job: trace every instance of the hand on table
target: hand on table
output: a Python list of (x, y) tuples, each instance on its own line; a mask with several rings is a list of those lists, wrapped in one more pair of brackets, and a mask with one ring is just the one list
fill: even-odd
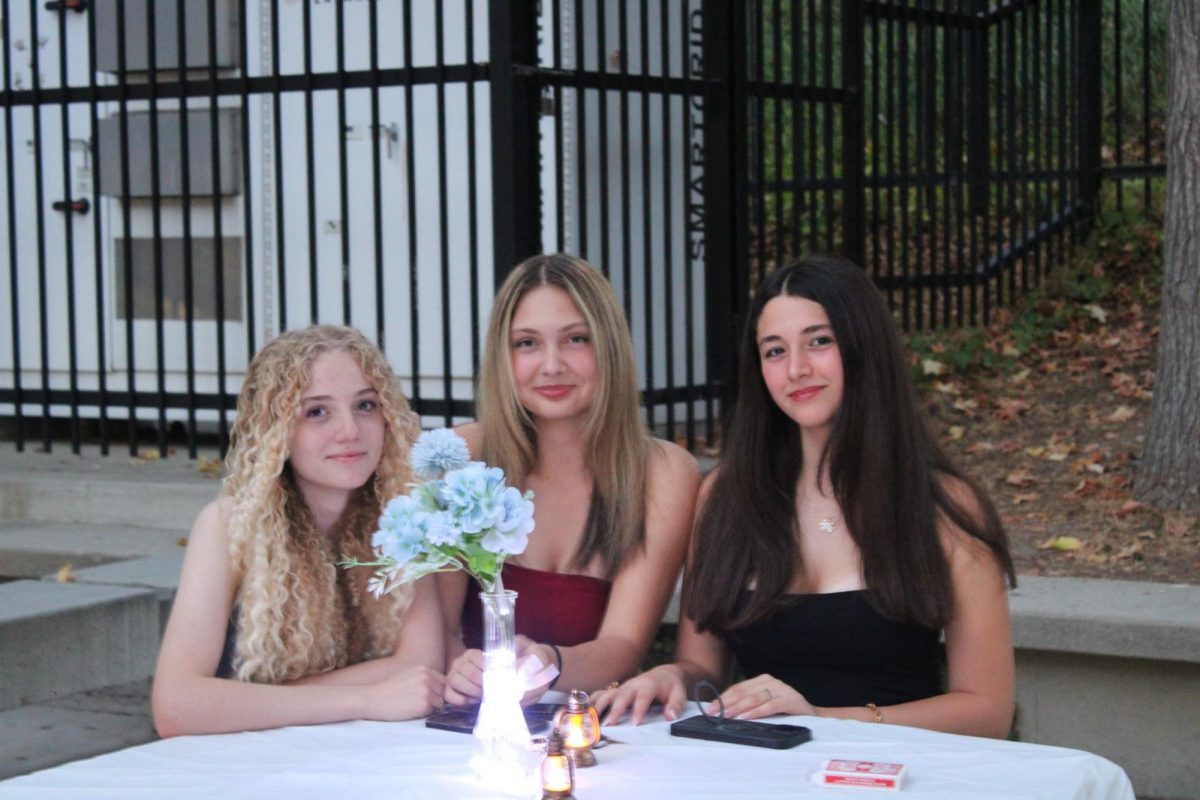
[(366, 707), (364, 718), (381, 721), (394, 721), (411, 719), (426, 716), (442, 705), (445, 681), (442, 674), (426, 666), (413, 666), (401, 670), (380, 681), (366, 686)]
[[(720, 696), (724, 704), (725, 716), (729, 718), (756, 719), (777, 714), (796, 715), (814, 715), (817, 711), (802, 695), (789, 685), (767, 674), (763, 674), (730, 686)], [(705, 707), (708, 714), (720, 714), (721, 705), (714, 700)]]
[[(458, 706), (478, 702), (482, 699), (483, 689), (484, 654), (479, 649), (470, 649), (465, 651), (452, 662), (447, 672), (443, 697), (446, 704)], [(517, 667), (530, 657), (536, 657), (543, 666), (556, 663), (553, 649), (523, 636), (516, 636)], [(549, 688), (549, 680), (526, 691), (521, 699), (522, 705), (538, 701)]]
[(626, 711), (630, 710), (630, 721), (635, 725), (641, 724), (653, 702), (662, 702), (664, 717), (668, 720), (676, 720), (682, 712), (687, 701), (687, 693), (682, 674), (676, 666), (668, 664), (652, 669), (627, 681), (616, 688), (603, 690), (592, 695), (591, 702), (601, 714), (608, 708), (601, 725), (617, 724)]

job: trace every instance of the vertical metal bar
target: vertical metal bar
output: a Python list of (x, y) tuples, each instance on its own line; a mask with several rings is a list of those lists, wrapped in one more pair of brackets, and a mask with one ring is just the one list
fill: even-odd
[[(834, 184), (835, 180), (834, 156), (834, 104), (830, 102), (823, 105), (823, 133), (822, 144), (824, 152), (824, 165), (826, 233), (824, 249), (829, 252), (834, 251), (836, 246), (835, 228), (836, 229)], [(833, 0), (823, 0), (822, 15), (823, 67), (824, 71), (822, 85), (834, 88), (833, 31)], [(862, 158), (861, 150), (855, 158)], [(843, 233), (845, 220), (843, 216)], [(861, 44), (857, 49), (861, 52)]]
[(988, 37), (985, 18), (988, 0), (972, 0), (967, 59), (968, 63), (966, 101), (967, 149), (970, 213), (974, 215), (987, 214), (988, 198), (988, 165), (990, 145), (988, 112), (991, 106), (990, 89), (990, 77), (988, 73)]
[(753, 49), (755, 89), (754, 98), (754, 119), (752, 144), (754, 177), (751, 198), (754, 210), (754, 228), (757, 269), (760, 278), (767, 273), (765, 195), (766, 189), (765, 144), (766, 140), (765, 123), (765, 48), (763, 39), (765, 35), (763, 17), (765, 10), (760, 2), (753, 2), (754, 16), (750, 41)]
[[(1033, 161), (1033, 201), (1022, 210), (1026, 229), (1036, 233), (1036, 224), (1045, 209), (1042, 199), (1043, 183), (1042, 175), (1045, 168), (1044, 151), (1042, 141), (1042, 131), (1046, 123), (1045, 119), (1046, 115), (1042, 100), (1042, 74), (1041, 67), (1045, 55), (1042, 51), (1042, 27), (1045, 16), (1043, 8), (1038, 8), (1038, 15), (1033, 21), (1031, 49), (1033, 56), (1031, 65), (1032, 73), (1032, 90), (1034, 98), (1031, 108), (1033, 118), (1031, 125), (1033, 142), (1030, 150)], [(1032, 250), (1035, 269), (1040, 269), (1042, 250), (1041, 243), (1036, 243)], [(1010, 298), (1010, 302), (1015, 302), (1015, 291)], [(1023, 270), (1026, 262), (1022, 260)], [(1032, 180), (1027, 176), (1025, 180)]]
[[(926, 219), (928, 209), (929, 171), (928, 156), (929, 148), (928, 139), (930, 132), (928, 105), (929, 82), (928, 67), (929, 50), (928, 43), (927, 21), (920, 17), (916, 24), (916, 71), (917, 75), (915, 113), (915, 137), (916, 217), (915, 247), (916, 275), (921, 277), (928, 271), (925, 256), (925, 235), (929, 229)], [(909, 287), (916, 299), (916, 316), (915, 325), (922, 330), (925, 326), (926, 296), (919, 284)], [(922, 0), (921, 9), (927, 8), (927, 0)]]
[[(1037, 72), (1040, 55), (1037, 49), (1039, 21), (1028, 7), (1020, 13), (1023, 24), (1020, 48), (1020, 113), (1022, 136), (1019, 144), (1010, 124), (1003, 129), (1008, 130), (1008, 162), (1007, 203), (1005, 207), (1009, 247), (1029, 241), (1035, 231), (1030, 223), (1031, 214), (1037, 201), (1037, 186), (1033, 172), (1037, 166), (1036, 152), (1040, 119), (1036, 99), (1039, 90)], [(1009, 73), (1009, 120), (1016, 120), (1017, 98), (1010, 69)], [(1017, 59), (1016, 31), (1015, 21), (1009, 21), (1010, 61)], [(1014, 262), (1005, 268), (1006, 277), (1011, 277), (1010, 286), (1014, 284), (1018, 265)], [(1019, 180), (1021, 219), (1016, 219), (1015, 207)], [(1024, 270), (1028, 256), (1022, 256), (1020, 269)], [(1029, 75), (1032, 66), (1033, 78)], [(1032, 200), (1030, 189), (1032, 183)]]
[(215, 308), (216, 353), (217, 359), (216, 373), (218, 405), (218, 439), (220, 452), (224, 455), (228, 445), (228, 412), (229, 399), (226, 395), (226, 384), (227, 376), (225, 335), (226, 327), (223, 223), (222, 216), (220, 137), (217, 84), (216, 0), (207, 0), (208, 66), (208, 76), (212, 92), (209, 98), (210, 132), (210, 155), (212, 166), (212, 207), (214, 222)]
[(783, 85), (782, 22), (782, 0), (773, 0), (771, 40), (772, 46), (772, 80), (771, 95), (773, 163), (771, 173), (775, 186), (773, 208), (771, 213), (773, 237), (773, 258), (776, 265), (781, 265), (786, 257), (784, 249), (785, 242), (784, 229), (784, 201), (783, 112), (784, 105), (780, 91)]
[[(820, 208), (819, 172), (818, 163), (819, 148), (818, 139), (818, 116), (827, 109), (822, 100), (813, 100), (808, 118), (809, 124), (809, 152), (808, 167), (811, 173), (809, 201), (808, 207), (810, 212), (809, 230), (810, 234), (809, 249), (815, 251), (819, 249), (819, 220), (824, 216), (827, 220), (830, 210)], [(808, 21), (807, 25), (808, 41), (808, 85), (814, 87), (823, 86), (828, 89), (829, 84), (819, 81), (817, 70), (817, 54), (819, 50), (817, 43), (818, 16), (817, 5), (818, 0), (808, 0)]]
[[(555, 211), (556, 233), (555, 252), (564, 252), (566, 238), (565, 223), (565, 210), (570, 200), (565, 183), (564, 112), (563, 100), (564, 92), (562, 85), (556, 83), (553, 89), (554, 115), (555, 181), (557, 202)], [(556, 70), (562, 70), (562, 17), (561, 0), (553, 0), (552, 8), (553, 40), (553, 63)]]
[[(911, 269), (909, 253), (911, 234), (909, 222), (910, 188), (909, 144), (911, 103), (904, 102), (900, 110), (899, 157), (899, 179), (901, 219), (900, 235), (901, 295), (901, 321), (905, 330), (912, 330), (911, 298), (914, 293), (911, 283)], [(909, 52), (910, 24), (910, 7), (906, 4), (901, 11), (899, 38), (900, 42), (899, 53), (900, 72), (905, 100), (908, 96), (907, 85), (911, 82)]]
[[(469, 73), (466, 84), (467, 146), (468, 250), (468, 258), (470, 282), (470, 318), (472, 365), (472, 374), (477, 373), (481, 362), (480, 341), (480, 311), (478, 193), (476, 115), (476, 83)], [(473, 0), (464, 0), (465, 12), (466, 62), (469, 67), (474, 67), (476, 61), (475, 46), (475, 20)], [(561, 193), (559, 193), (559, 214), (561, 219)], [(560, 106), (556, 103), (556, 122), (559, 117), (558, 110)], [(561, 223), (558, 232), (561, 241)], [(555, 34), (557, 44), (557, 27)]]
[(789, 132), (792, 165), (789, 188), (792, 200), (790, 219), (791, 234), (790, 251), (797, 255), (805, 248), (801, 220), (801, 208), (804, 204), (803, 183), (805, 178), (803, 145), (804, 117), (801, 110), (805, 108), (801, 93), (803, 83), (801, 55), (804, 49), (802, 43), (801, 0), (789, 0), (790, 26), (788, 41), (791, 53), (790, 76), (791, 93), (790, 104), (791, 111)]
[[(66, 285), (66, 306), (68, 349), (68, 373), (70, 397), (70, 415), (69, 426), (72, 452), (78, 454), (81, 450), (79, 410), (79, 393), (77, 347), (75, 264), (75, 230), (73, 212), (69, 211), (63, 215), (65, 229), (64, 233)], [(58, 21), (60, 87), (64, 89), (60, 106), (63, 178), (63, 198), (69, 202), (74, 199), (72, 187), (70, 147), (72, 141), (69, 114), (69, 105), (66, 96), (68, 70), (67, 51), (66, 14), (60, 14)], [(13, 203), (11, 195), (8, 202)]]
[[(1058, 0), (1058, 77), (1059, 86), (1058, 95), (1057, 116), (1055, 128), (1057, 149), (1055, 167), (1058, 200), (1055, 215), (1063, 215), (1067, 210), (1068, 172), (1067, 138), (1070, 126), (1068, 115), (1068, 100), (1070, 65), (1067, 33), (1068, 25), (1068, 12), (1065, 0)], [(1068, 227), (1060, 224), (1054, 237), (1059, 248), (1054, 264), (1065, 264)], [(1035, 277), (1040, 280), (1042, 272), (1038, 271)], [(1097, 87), (1100, 81), (1094, 81)]]
[(442, 392), (444, 403), (444, 425), (449, 428), (453, 423), (452, 407), (453, 401), (451, 347), (451, 301), (449, 243), (447, 157), (448, 153), (445, 87), (446, 83), (444, 5), (438, 2), (434, 10), (435, 67), (438, 73), (435, 86), (436, 108), (436, 125), (438, 146), (437, 185), (439, 221), (440, 282), (441, 298)]
[(519, 260), (540, 251), (540, 216), (524, 210), (539, 208), (539, 155), (538, 116), (540, 92), (535, 80), (517, 72), (537, 63), (537, 22), (535, 5), (516, 0), (489, 0), (490, 89), (492, 124), (493, 223), (495, 242), (495, 280), (498, 287)]
[[(881, 154), (882, 148), (879, 125), (883, 112), (880, 93), (881, 51), (880, 19), (876, 17), (871, 20), (871, 66), (870, 85), (871, 111), (870, 116), (871, 186), (870, 198), (871, 208), (871, 221), (869, 227), (871, 242), (870, 272), (875, 278), (879, 276), (882, 249), (880, 237), (881, 225), (880, 194), (882, 190), (881, 173)], [(866, 22), (864, 15), (864, 27)]]
[[(249, 361), (257, 351), (256, 340), (256, 322), (254, 280), (254, 228), (252, 210), (254, 194), (251, 179), (250, 140), (249, 72), (247, 28), (247, 0), (238, 0), (238, 48), (241, 77), (239, 94), (241, 115), (242, 183), (244, 278), (246, 353)], [(181, 64), (185, 63), (182, 59), (183, 51), (180, 47)], [(181, 83), (184, 72), (180, 69)]]
[[(1114, 148), (1115, 163), (1118, 168), (1123, 165), (1123, 116), (1124, 112), (1123, 97), (1123, 59), (1122, 47), (1123, 43), (1122, 0), (1117, 0), (1113, 5), (1113, 81), (1114, 109)], [(1116, 205), (1118, 210), (1123, 210), (1124, 180), (1118, 177), (1114, 182), (1116, 186)]]
[(670, 92), (671, 54), (670, 20), (667, 5), (663, 3), (661, 7), (660, 26), (662, 63), (663, 155), (663, 271), (664, 353), (666, 416), (666, 439), (673, 441), (675, 437), (674, 323), (673, 250), (674, 233), (672, 196), (674, 189), (672, 178), (672, 150), (671, 145), (673, 130), (671, 109), (672, 97)]
[[(14, 434), (16, 450), (22, 453), (25, 449), (25, 426), (21, 329), (19, 306), (20, 287), (17, 236), (15, 167), (13, 132), (13, 106), (7, 102), (3, 104), (5, 140), (5, 179), (7, 198), (8, 254), (10, 291), (10, 343), (13, 361), (14, 412)], [(4, 44), (0, 49), (3, 61), (3, 76), (5, 97), (10, 97), (12, 89), (12, 49), (8, 44), (11, 40), (9, 14), (0, 14), (0, 39)], [(93, 84), (95, 71), (91, 73)], [(102, 361), (100, 373), (104, 373)]]
[(609, 218), (610, 214), (609, 199), (610, 179), (608, 165), (609, 140), (608, 131), (609, 124), (608, 111), (608, 91), (604, 77), (608, 73), (606, 46), (607, 41), (606, 0), (598, 0), (597, 5), (596, 46), (597, 72), (599, 76), (597, 126), (598, 130), (599, 180), (599, 213), (600, 235), (599, 246), (596, 251), (595, 262), (606, 276), (610, 274), (609, 256), (610, 244)]
[(275, 216), (277, 229), (275, 239), (277, 246), (277, 264), (276, 281), (278, 288), (278, 315), (280, 332), (288, 330), (288, 312), (285, 203), (283, 157), (281, 70), (279, 19), (279, 0), (272, 0), (271, 4), (272, 104), (274, 141), (273, 145), (275, 184), (274, 198), (276, 203)]
[[(336, 91), (337, 117), (337, 141), (339, 170), (339, 219), (341, 267), (342, 311), (343, 324), (349, 325), (351, 321), (352, 302), (351, 293), (351, 277), (349, 187), (350, 172), (348, 168), (346, 98), (345, 39), (344, 4), (339, 2), (335, 4), (335, 55), (338, 80)], [(439, 3), (434, 5), (440, 15), (443, 4)]]
[(621, 273), (622, 277), (621, 292), (627, 324), (632, 325), (632, 272), (631, 183), (629, 105), (629, 46), (627, 10), (627, 0), (620, 0), (618, 18), (618, 44), (620, 56), (619, 72), (622, 78), (622, 89), (619, 94), (620, 101), (619, 114), (620, 136), (620, 148), (619, 152), (621, 181), (620, 202)]
[[(1143, 0), (1142, 13), (1142, 57), (1143, 83), (1142, 87), (1143, 113), (1143, 164), (1150, 165), (1153, 161), (1151, 146), (1151, 98), (1152, 94), (1151, 83), (1151, 29), (1150, 0)], [(1151, 178), (1148, 174), (1143, 180), (1143, 212), (1148, 213), (1151, 209)]]
[[(896, 139), (903, 124), (898, 125), (896, 114), (897, 32), (903, 33), (903, 29), (896, 21), (887, 16), (881, 16), (878, 23), (886, 25), (886, 46), (884, 91), (886, 96), (886, 169), (888, 206), (886, 221), (886, 275), (889, 288), (887, 295), (889, 306), (895, 311), (895, 286), (897, 250), (896, 243), (896, 220), (901, 201), (897, 171)], [(904, 76), (901, 72), (899, 84), (904, 86)]]
[[(850, 260), (865, 268), (865, 195), (864, 80), (865, 38), (862, 0), (843, 0), (842, 11), (843, 36), (842, 41), (842, 78), (845, 101), (842, 113), (842, 143), (844, 176), (842, 206), (843, 251)], [(830, 19), (830, 41), (832, 41), (832, 19)], [(833, 149), (830, 145), (830, 157)]]
[[(368, 138), (371, 143), (372, 189), (372, 236), (374, 260), (374, 283), (375, 341), (382, 349), (385, 345), (386, 314), (385, 301), (385, 278), (383, 233), (382, 184), (380, 153), (380, 141), (391, 135), (383, 129), (381, 121), (378, 6), (377, 2), (370, 2), (368, 8), (369, 65), (371, 73), (370, 88), (370, 129)], [(473, 273), (471, 289), (475, 291), (475, 277)], [(472, 36), (469, 20), (467, 37)], [(474, 213), (474, 193), (470, 213)], [(469, 9), (472, 0), (465, 0)], [(473, 101), (473, 96), (469, 96), (468, 102)], [(468, 53), (471, 41), (468, 37)], [(390, 153), (391, 145), (389, 140), (388, 148)], [(472, 259), (475, 250), (472, 246)]]
[[(412, 377), (410, 396), (413, 408), (418, 414), (422, 414), (420, 357), (419, 292), (419, 254), (416, 203), (416, 171), (414, 129), (414, 68), (411, 0), (403, 0), (403, 37), (405, 80), (405, 147), (407, 190), (408, 263), (409, 267), (410, 326), (409, 330)], [(498, 249), (501, 233), (498, 229), (496, 235)], [(488, 17), (493, 17), (496, 10), (492, 9)]]
[(739, 315), (748, 299), (747, 252), (738, 248), (745, 240), (745, 189), (738, 176), (745, 175), (745, 153), (737, 136), (744, 128), (745, 35), (747, 8), (719, 0), (701, 0), (705, 38), (704, 72), (705, 135), (704, 140), (705, 179), (705, 291), (708, 332), (707, 372), (711, 393), (720, 400), (721, 416), (725, 418), (736, 390)]
[[(958, 295), (957, 324), (961, 326), (967, 323), (966, 303), (971, 303), (970, 320), (974, 325), (974, 279), (973, 262), (966, 261), (966, 232), (967, 202), (964, 164), (965, 154), (960, 150), (953, 170), (954, 204), (956, 227), (955, 252), (955, 272)], [(956, 27), (955, 87), (954, 102), (960, 131), (966, 126), (961, 112), (965, 105), (963, 95), (967, 82), (966, 42), (967, 34), (962, 27)], [(957, 12), (963, 16), (967, 10), (967, 0), (957, 0)], [(986, 117), (986, 106), (983, 112)]]
[(192, 224), (192, 205), (190, 143), (190, 115), (188, 111), (186, 66), (188, 62), (184, 0), (176, 0), (176, 41), (179, 58), (179, 82), (181, 177), (181, 208), (183, 235), (183, 255), (182, 259), (185, 314), (184, 330), (186, 362), (187, 444), (190, 458), (195, 458), (198, 452), (196, 432), (197, 423), (196, 373), (195, 354), (195, 312), (194, 267)]
[(135, 370), (133, 271), (132, 265), (131, 202), (130, 150), (128, 128), (128, 77), (126, 68), (127, 52), (125, 13), (126, 0), (117, 0), (117, 19), (119, 148), (121, 163), (121, 197), (122, 231), (125, 241), (122, 266), (124, 281), (125, 340), (127, 379), (127, 442), (130, 455), (137, 455), (136, 407), (137, 401)]
[[(957, 24), (948, 24), (941, 29), (942, 47), (942, 112), (943, 126), (941, 131), (942, 147), (938, 148), (942, 154), (942, 220), (936, 229), (935, 238), (942, 239), (942, 273), (948, 280), (942, 291), (942, 323), (949, 327), (954, 306), (958, 306), (958, 320), (961, 325), (962, 284), (953, 270), (952, 256), (955, 209), (953, 198), (960, 178), (963, 149), (962, 126), (959, 119), (960, 101), (956, 91), (960, 85), (957, 73), (959, 63), (958, 48), (959, 28)], [(954, 0), (948, 6), (961, 5), (961, 0)]]
[(302, 3), (302, 49), (305, 80), (304, 97), (305, 141), (305, 171), (307, 229), (309, 268), (309, 324), (319, 322), (318, 291), (318, 257), (316, 203), (315, 131), (314, 114), (311, 3)]
[(46, 210), (43, 159), (43, 142), (41, 112), (42, 105), (41, 68), (37, 3), (31, 0), (29, 11), (31, 31), (30, 38), (32, 97), (31, 107), (33, 130), (35, 214), (37, 265), (39, 339), (42, 399), (42, 418), (41, 422), (43, 447), (46, 452), (51, 451), (52, 441), (50, 406), (50, 384), (48, 288), (48, 269), (46, 249)]
[[(101, 455), (108, 456), (110, 448), (110, 433), (108, 423), (108, 395), (107, 382), (108, 364), (107, 341), (107, 315), (111, 313), (109, 305), (104, 302), (104, 249), (101, 242), (101, 208), (96, 159), (99, 151), (97, 132), (99, 128), (95, 14), (88, 14), (88, 65), (89, 115), (92, 180), (92, 206), (96, 211), (92, 215), (95, 294), (97, 374), (98, 396), (98, 419)], [(14, 376), (18, 378), (17, 406), (18, 448), (24, 447), (20, 435), (21, 415), (20, 408), (19, 359), (14, 364)], [(6, 83), (9, 73), (8, 48), (3, 48), (5, 55), (5, 69)], [(14, 356), (19, 349), (19, 340), (14, 337)], [(10, 162), (8, 174), (10, 184), (12, 179), (12, 166)], [(16, 261), (14, 256), (11, 262), (15, 275)], [(11, 130), (7, 135), (11, 153)], [(5, 28), (3, 41), (10, 41)], [(14, 309), (14, 327), (17, 322)], [(14, 289), (13, 298), (15, 304), (16, 294)]]
[(584, 86), (585, 60), (583, 13), (583, 0), (574, 0), (575, 10), (575, 23), (573, 32), (575, 39), (575, 69), (577, 77), (576, 90), (576, 142), (577, 162), (576, 183), (578, 195), (577, 215), (579, 232), (578, 241), (578, 255), (586, 260), (588, 252), (588, 208), (586, 95)]
[[(641, 195), (642, 223), (643, 314), (646, 344), (644, 361), (645, 395), (651, 397), (655, 383), (655, 369), (653, 325), (654, 316), (652, 227), (651, 177), (649, 62), (649, 17), (647, 0), (641, 0), (639, 11), (642, 76), (641, 86), (642, 170), (642, 191)], [(652, 427), (656, 424), (656, 408), (654, 402), (646, 401), (645, 410), (648, 425)]]
[[(684, 297), (684, 336), (683, 340), (685, 380), (687, 402), (685, 406), (685, 445), (690, 450), (694, 448), (696, 440), (694, 350), (693, 257), (691, 243), (691, 227), (694, 216), (693, 189), (693, 150), (692, 141), (695, 106), (690, 88), (682, 97), (683, 156), (682, 160), (683, 186), (682, 232), (684, 245), (684, 251), (681, 261), (683, 269)], [(697, 76), (692, 75), (691, 38), (693, 31), (694, 16), (690, 2), (684, 2), (680, 28), (680, 54), (683, 78), (689, 81)], [(622, 38), (623, 53), (625, 44)]]
[(156, 392), (155, 403), (157, 413), (156, 437), (160, 456), (167, 456), (166, 427), (166, 407), (164, 327), (164, 287), (162, 239), (161, 177), (158, 120), (157, 30), (156, 3), (146, 3), (147, 21), (147, 70), (150, 176), (151, 188), (152, 254), (154, 278), (154, 315)]

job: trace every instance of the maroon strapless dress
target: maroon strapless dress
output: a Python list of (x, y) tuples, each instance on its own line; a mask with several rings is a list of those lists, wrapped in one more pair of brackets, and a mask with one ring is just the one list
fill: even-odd
[[(595, 639), (603, 620), (612, 586), (612, 581), (589, 576), (541, 571), (506, 563), (501, 571), (504, 588), (518, 592), (516, 608), (516, 633), (538, 642), (566, 646), (573, 646)], [(480, 648), (482, 640), (482, 608), (478, 598), (479, 586), (473, 579), (469, 585), (461, 623), (464, 644), (469, 648)]]

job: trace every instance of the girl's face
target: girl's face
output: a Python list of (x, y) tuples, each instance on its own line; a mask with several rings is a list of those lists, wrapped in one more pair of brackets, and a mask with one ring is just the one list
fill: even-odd
[(386, 427), (376, 389), (368, 382), (354, 357), (343, 351), (329, 351), (318, 356), (312, 364), (309, 382), (303, 391), (301, 405), (289, 445), (289, 458), (299, 487), (310, 507), (327, 504), (340, 498), (343, 503), (351, 492), (365, 484), (377, 467), (381, 457)]
[(519, 402), (536, 419), (548, 420), (576, 418), (586, 413), (590, 406), (595, 388), (597, 368), (591, 332), (584, 318), (565, 291), (557, 287), (544, 285), (527, 291), (515, 307), (510, 332), (510, 343), (513, 375)]
[(843, 392), (843, 368), (839, 349), (826, 313), (821, 305), (805, 298), (781, 295), (767, 301), (759, 318), (756, 333), (762, 377), (770, 395), (782, 411), (804, 429), (827, 432), (839, 408)]

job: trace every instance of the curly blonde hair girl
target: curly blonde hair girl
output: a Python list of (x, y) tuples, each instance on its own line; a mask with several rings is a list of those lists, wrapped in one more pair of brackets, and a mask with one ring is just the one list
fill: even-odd
[[(333, 563), (340, 557), (372, 558), (370, 539), (383, 504), (409, 483), (408, 449), (420, 429), (395, 375), (380, 350), (360, 333), (349, 327), (321, 325), (284, 333), (263, 347), (249, 365), (238, 401), (224, 489), (234, 502), (229, 526), (230, 554), (237, 587), (238, 627), (233, 668), (237, 679), (277, 684), (390, 653), (394, 649), (402, 617), (412, 600), (408, 586), (376, 600), (366, 590), (367, 570), (339, 570)], [(347, 507), (329, 537), (319, 531), (296, 485), (289, 462), (289, 444), (300, 413), (302, 393), (309, 382), (312, 365), (320, 355), (336, 350), (352, 356), (376, 392), (386, 428), (380, 461), (371, 478), (350, 496)]]

